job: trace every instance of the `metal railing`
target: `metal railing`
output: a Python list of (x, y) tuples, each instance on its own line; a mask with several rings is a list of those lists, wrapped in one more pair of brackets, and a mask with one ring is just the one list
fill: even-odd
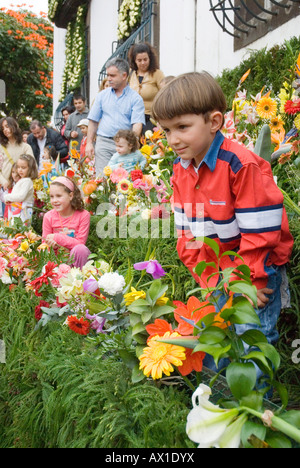
[(101, 82), (106, 76), (106, 70), (105, 65), (107, 61), (116, 57), (119, 57), (127, 60), (128, 52), (133, 44), (146, 41), (151, 43), (153, 31), (153, 16), (155, 15), (154, 10), (154, 6), (157, 2), (150, 0), (143, 0), (142, 4), (141, 19), (141, 24), (124, 42), (116, 41), (112, 43), (112, 55), (107, 59), (100, 72), (98, 82), (100, 87)]

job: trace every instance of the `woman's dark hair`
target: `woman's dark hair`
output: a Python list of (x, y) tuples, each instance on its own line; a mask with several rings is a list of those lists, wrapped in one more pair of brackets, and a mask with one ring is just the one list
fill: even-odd
[(132, 70), (137, 71), (138, 69), (137, 65), (136, 64), (136, 56), (139, 54), (143, 53), (147, 53), (149, 57), (150, 61), (148, 72), (152, 74), (159, 68), (158, 63), (158, 58), (155, 49), (148, 43), (142, 43), (138, 44), (134, 44), (130, 49), (128, 55), (128, 59), (130, 66)]
[(17, 122), (14, 118), (10, 117), (3, 117), (0, 121), (0, 144), (4, 146), (6, 148), (9, 142), (8, 138), (4, 135), (3, 130), (3, 124), (6, 120), (8, 126), (11, 130), (15, 139), (16, 143), (19, 145), (23, 142), (22, 133), (22, 132)]
[(76, 109), (72, 106), (68, 106), (64, 107), (61, 111), (62, 114), (65, 110), (66, 111), (70, 114), (72, 114), (75, 110)]

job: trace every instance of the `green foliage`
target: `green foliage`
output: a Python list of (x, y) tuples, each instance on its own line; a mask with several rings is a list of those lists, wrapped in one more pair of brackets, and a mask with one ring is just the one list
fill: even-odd
[(1, 365), (0, 384), (0, 448), (94, 448), (193, 447), (185, 433), (185, 423), (188, 411), (189, 397), (185, 392), (179, 392), (171, 387), (160, 388), (150, 381), (135, 385), (131, 381), (131, 373), (121, 360), (112, 356), (103, 358), (101, 350), (94, 347), (93, 351), (88, 342), (73, 333), (66, 327), (53, 323), (46, 329), (33, 332), (34, 320), (32, 310), (32, 302), (23, 288), (17, 288), (11, 298), (7, 296), (7, 287), (2, 287), (0, 294), (1, 305), (0, 318), (1, 337), (5, 340), (8, 350), (6, 365)]
[(251, 73), (247, 79), (247, 89), (250, 94), (254, 96), (265, 86), (267, 90), (271, 89), (275, 94), (279, 93), (282, 84), (288, 77), (291, 69), (294, 63), (294, 58), (300, 50), (300, 37), (293, 37), (290, 41), (286, 42), (282, 45), (276, 45), (268, 50), (266, 48), (251, 52), (248, 58), (242, 61), (238, 66), (231, 70), (224, 70), (222, 74), (218, 77), (218, 81), (222, 88), (227, 98), (228, 107), (230, 110), (236, 91), (236, 85), (247, 70), (251, 68)]
[(52, 115), (52, 84), (53, 28), (47, 20), (24, 10), (16, 12), (9, 10), (0, 11), (0, 59), (1, 63), (0, 78), (5, 81), (7, 95), (6, 104), (1, 104), (0, 109), (7, 115), (13, 116), (19, 120), (21, 126), (25, 128), (29, 125), (26, 120), (28, 116), (46, 123)]

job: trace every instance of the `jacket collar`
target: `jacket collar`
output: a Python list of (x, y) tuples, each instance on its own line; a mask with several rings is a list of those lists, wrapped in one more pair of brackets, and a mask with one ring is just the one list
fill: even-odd
[[(204, 158), (198, 167), (194, 167), (196, 174), (200, 168), (203, 164), (206, 164), (212, 173), (214, 171), (216, 166), (218, 155), (220, 148), (223, 143), (225, 138), (223, 134), (219, 131), (218, 130), (215, 137), (213, 142)], [(184, 169), (188, 169), (188, 168), (192, 163), (192, 161), (188, 160), (182, 160), (181, 158), (181, 164)]]

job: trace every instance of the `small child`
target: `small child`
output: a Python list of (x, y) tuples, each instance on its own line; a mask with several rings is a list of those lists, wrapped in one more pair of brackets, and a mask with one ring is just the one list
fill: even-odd
[(90, 214), (85, 210), (80, 190), (73, 182), (70, 178), (62, 176), (55, 179), (50, 186), (50, 199), (53, 209), (44, 216), (43, 225), (43, 237), (47, 245), (55, 249), (62, 246), (70, 252), (70, 256), (73, 260), (73, 266), (81, 268), (87, 263), (90, 252), (85, 244), (88, 237), (90, 226)]
[[(40, 171), (40, 175), (42, 178), (44, 185), (45, 189), (49, 187), (49, 182), (52, 178), (53, 177), (57, 177), (58, 175), (55, 165), (55, 161), (57, 160), (58, 154), (55, 147), (51, 145), (47, 145), (49, 146), (45, 146), (44, 151), (42, 157), (42, 170)], [(49, 166), (47, 165), (51, 164), (52, 168), (49, 172), (49, 168), (45, 166)]]
[(137, 165), (143, 170), (147, 162), (145, 158), (142, 154), (138, 149), (139, 145), (137, 138), (134, 132), (130, 130), (121, 130), (115, 135), (114, 140), (116, 143), (116, 148), (117, 152), (113, 155), (109, 162), (108, 166), (113, 170), (119, 167), (123, 167), (128, 173), (135, 169)]
[(21, 155), (17, 162), (17, 171), (20, 178), (13, 188), (11, 193), (5, 194), (4, 197), (5, 203), (9, 203), (8, 210), (8, 220), (12, 220), (16, 217), (20, 218), (25, 225), (30, 225), (32, 216), (34, 201), (34, 194), (33, 181), (38, 178), (38, 168), (35, 159), (29, 155)]
[[(4, 194), (9, 194), (12, 192), (13, 188), (15, 185), (20, 179), (17, 168), (17, 163), (14, 163), (14, 164), (12, 167), (10, 176), (8, 182), (7, 188)], [(8, 209), (9, 205), (6, 205), (5, 207), (4, 218), (6, 220), (8, 220)]]
[(85, 159), (85, 155), (87, 140), (88, 129), (89, 121), (88, 119), (84, 119), (79, 122), (78, 126), (80, 129), (83, 136), (80, 147), (80, 153), (81, 159)]
[[(213, 271), (207, 268), (200, 279), (193, 270), (200, 261), (215, 262), (215, 258), (211, 248), (206, 244), (201, 245), (193, 240), (199, 236), (213, 238), (219, 245), (221, 254), (226, 251), (235, 251), (241, 256), (250, 269), (252, 282), (257, 288), (258, 313), (261, 323), (261, 330), (271, 344), (275, 344), (279, 337), (276, 325), (281, 309), (281, 294), (280, 287), (285, 266), (289, 262), (293, 245), (293, 239), (289, 230), (287, 215), (283, 203), (283, 195), (275, 184), (270, 164), (243, 146), (224, 137), (220, 131), (223, 125), (226, 108), (226, 100), (222, 90), (214, 78), (205, 72), (191, 73), (177, 77), (159, 91), (154, 101), (152, 110), (154, 118), (165, 132), (169, 144), (178, 155), (174, 163), (173, 177), (175, 218), (178, 235), (177, 250), (180, 258), (190, 271), (201, 287), (215, 286), (219, 278), (209, 274)], [(220, 257), (220, 269), (238, 266), (240, 260), (234, 256), (232, 260), (228, 256)], [(256, 328), (254, 324), (236, 325), (237, 333), (241, 334), (248, 329)]]

